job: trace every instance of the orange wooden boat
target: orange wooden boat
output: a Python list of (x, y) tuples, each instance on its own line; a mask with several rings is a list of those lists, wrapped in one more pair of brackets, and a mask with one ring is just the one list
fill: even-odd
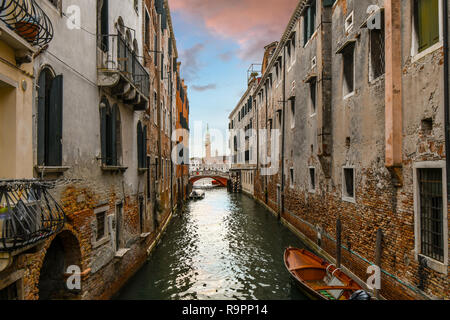
[(294, 280), (301, 290), (309, 297), (316, 300), (349, 300), (353, 293), (363, 289), (356, 282), (333, 265), (318, 257), (305, 249), (287, 248), (284, 254), (284, 261), (286, 266)]

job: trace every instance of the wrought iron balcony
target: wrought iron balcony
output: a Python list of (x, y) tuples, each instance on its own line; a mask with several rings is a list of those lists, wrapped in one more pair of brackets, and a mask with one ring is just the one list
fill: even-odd
[(112, 87), (112, 93), (122, 99), (125, 103), (134, 105), (135, 110), (146, 110), (148, 103), (148, 99), (150, 91), (150, 81), (149, 74), (139, 60), (139, 58), (131, 46), (131, 44), (120, 35), (103, 35), (99, 37), (98, 62), (99, 86)]
[(0, 20), (4, 22), (11, 30), (13, 30), (29, 43), (34, 46), (43, 46), (49, 43), (53, 38), (53, 27), (49, 18), (34, 0), (0, 0)]
[(47, 238), (58, 232), (63, 228), (65, 221), (65, 214), (62, 208), (54, 199), (49, 192), (50, 186), (36, 180), (25, 180), (3, 181), (0, 181), (0, 252), (12, 252), (27, 247)]

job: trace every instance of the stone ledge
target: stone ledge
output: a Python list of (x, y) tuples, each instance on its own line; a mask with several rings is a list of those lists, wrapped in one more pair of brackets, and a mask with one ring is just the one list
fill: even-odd
[(151, 233), (149, 231), (148, 233), (144, 233), (140, 234), (140, 238), (143, 239), (147, 238)]
[(123, 259), (123, 257), (132, 249), (126, 248), (122, 249), (119, 249), (115, 254), (115, 258), (118, 259)]
[(72, 167), (66, 166), (35, 166), (35, 170), (39, 173), (45, 174), (48, 173), (50, 174), (55, 173), (59, 173), (61, 174), (69, 170)]

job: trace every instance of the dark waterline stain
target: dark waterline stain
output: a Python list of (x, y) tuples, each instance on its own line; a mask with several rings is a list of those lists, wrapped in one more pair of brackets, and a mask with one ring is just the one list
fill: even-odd
[(304, 247), (301, 241), (275, 218), (268, 210), (246, 195), (238, 194), (229, 194), (224, 188), (207, 191), (205, 200), (188, 203), (184, 212), (175, 215), (161, 243), (155, 250), (150, 259), (125, 286), (114, 299), (121, 300), (173, 300), (184, 299), (217, 300), (239, 299), (248, 300), (275, 300), (306, 299), (292, 282), (283, 262), (283, 253), (287, 246)]

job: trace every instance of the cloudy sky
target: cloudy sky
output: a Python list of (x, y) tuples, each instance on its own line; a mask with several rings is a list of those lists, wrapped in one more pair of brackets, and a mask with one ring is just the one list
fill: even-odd
[[(279, 40), (296, 5), (297, 0), (169, 0), (177, 43), (179, 53), (182, 64), (182, 76), (188, 86), (188, 95), (190, 102), (190, 123), (192, 134), (199, 130), (193, 128), (200, 126), (195, 122), (202, 121), (205, 130), (207, 122), (215, 135), (213, 130), (220, 130), (224, 135), (228, 124), (228, 115), (234, 109), (242, 94), (246, 91), (247, 71), (251, 63), (261, 63), (264, 47), (273, 41)], [(200, 141), (194, 137), (191, 146), (191, 156), (202, 156), (203, 152)], [(213, 140), (213, 150), (220, 149), (219, 154), (223, 153), (222, 143)]]

